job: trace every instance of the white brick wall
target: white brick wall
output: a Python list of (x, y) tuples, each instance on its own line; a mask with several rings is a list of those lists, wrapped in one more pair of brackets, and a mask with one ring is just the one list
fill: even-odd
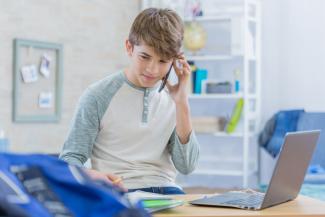
[[(86, 87), (91, 83), (113, 72), (126, 66), (128, 60), (124, 48), (124, 42), (127, 36), (131, 24), (140, 9), (140, 0), (14, 0), (0, 0), (0, 127), (4, 128), (11, 144), (10, 150), (17, 152), (32, 152), (55, 153), (60, 151), (65, 138), (68, 132), (69, 126), (78, 98)], [(60, 43), (64, 44), (64, 72), (62, 108), (62, 117), (59, 123), (40, 124), (36, 123), (24, 124), (12, 122), (12, 63), (13, 39), (18, 38)]]

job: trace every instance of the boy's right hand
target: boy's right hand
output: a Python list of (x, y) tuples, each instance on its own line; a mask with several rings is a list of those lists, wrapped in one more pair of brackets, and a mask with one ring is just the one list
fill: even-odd
[(91, 179), (98, 180), (102, 180), (114, 185), (120, 188), (124, 191), (127, 192), (127, 189), (123, 186), (121, 177), (117, 176), (113, 174), (106, 174), (96, 170), (90, 169), (85, 168), (84, 170)]

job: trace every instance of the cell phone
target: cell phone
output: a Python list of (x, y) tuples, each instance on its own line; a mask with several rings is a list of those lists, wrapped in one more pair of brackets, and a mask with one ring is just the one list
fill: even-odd
[(160, 87), (159, 88), (158, 92), (161, 92), (164, 88), (166, 84), (172, 68), (173, 64), (174, 63), (172, 63), (166, 75), (163, 79)]

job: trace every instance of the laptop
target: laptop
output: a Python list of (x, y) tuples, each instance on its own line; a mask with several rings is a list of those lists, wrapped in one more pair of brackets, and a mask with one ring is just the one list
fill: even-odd
[(266, 193), (246, 190), (242, 191), (232, 191), (222, 194), (190, 201), (190, 204), (205, 206), (212, 206), (231, 207), (243, 209), (258, 210), (266, 208), (292, 200), (296, 198), (299, 192), (305, 176), (307, 169), (315, 148), (320, 134), (320, 130), (315, 130), (311, 131), (304, 131), (289, 133), (286, 134), (283, 146), (282, 147), (268, 188)]

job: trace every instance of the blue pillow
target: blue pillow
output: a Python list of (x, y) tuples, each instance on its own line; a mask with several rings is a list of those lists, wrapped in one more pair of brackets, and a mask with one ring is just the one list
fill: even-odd
[(304, 110), (290, 110), (286, 111), (280, 111), (276, 114), (275, 119), (275, 127), (272, 135), (270, 139), (266, 145), (265, 143), (265, 147), (268, 152), (274, 157), (276, 157), (280, 150), (283, 144), (284, 140), (285, 134), (289, 132), (293, 132), (297, 130), (297, 125), (300, 115), (304, 113)]

